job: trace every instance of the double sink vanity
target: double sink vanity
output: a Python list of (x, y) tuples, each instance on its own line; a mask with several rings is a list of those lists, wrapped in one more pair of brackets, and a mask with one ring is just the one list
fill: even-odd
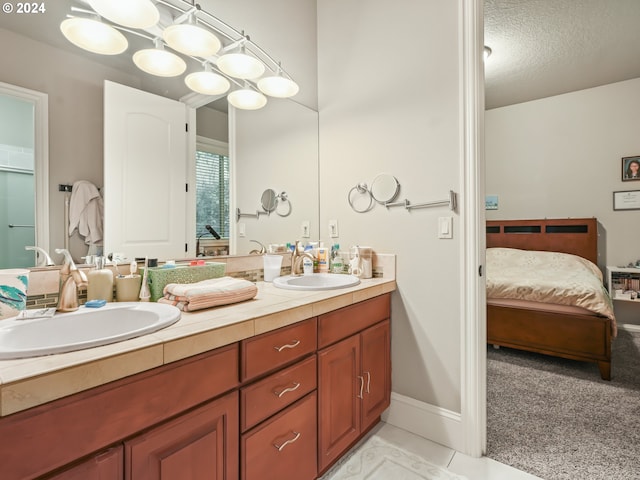
[(271, 283), (258, 282), (258, 295), (251, 301), (183, 314), (177, 322), (152, 333), (116, 343), (47, 356), (0, 361), (0, 476), (6, 480), (36, 478), (69, 479), (182, 479), (186, 478), (237, 479), (314, 479), (320, 476), (378, 421), (390, 402), (391, 380), (390, 341), (390, 293), (396, 289), (394, 276), (363, 280), (355, 285), (325, 290), (278, 288)]

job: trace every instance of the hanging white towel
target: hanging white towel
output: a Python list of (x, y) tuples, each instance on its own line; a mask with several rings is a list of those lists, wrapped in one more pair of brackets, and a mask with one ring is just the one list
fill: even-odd
[(103, 209), (103, 200), (97, 187), (89, 181), (81, 180), (75, 182), (72, 187), (72, 191), (69, 208), (69, 236), (73, 235), (76, 229), (81, 236), (85, 238), (85, 244), (90, 245), (102, 245), (104, 216)]

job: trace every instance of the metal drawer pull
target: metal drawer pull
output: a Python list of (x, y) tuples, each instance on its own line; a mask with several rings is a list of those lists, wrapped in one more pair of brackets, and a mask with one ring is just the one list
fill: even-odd
[(362, 376), (357, 376), (357, 377), (360, 381), (360, 392), (358, 396), (356, 397), (362, 399), (363, 397), (364, 381), (364, 377)]
[(278, 347), (274, 347), (275, 350), (279, 352), (280, 352), (285, 349), (289, 349), (297, 347), (301, 342), (300, 340), (296, 340), (291, 344), (286, 344), (282, 346)]
[(370, 384), (371, 378), (370, 371), (369, 373), (368, 371), (364, 373), (367, 375), (367, 380), (366, 393), (370, 393)]
[(298, 440), (301, 435), (301, 433), (293, 431), (291, 432), (296, 435), (295, 436), (294, 438), (286, 441), (280, 445), (278, 445), (274, 443), (273, 445), (279, 452), (283, 450), (286, 446), (293, 443)]
[(297, 382), (293, 382), (295, 383), (293, 387), (288, 387), (279, 392), (275, 389), (273, 393), (279, 397), (277, 398), (280, 398), (286, 393), (292, 392), (298, 389), (301, 385), (301, 383)]

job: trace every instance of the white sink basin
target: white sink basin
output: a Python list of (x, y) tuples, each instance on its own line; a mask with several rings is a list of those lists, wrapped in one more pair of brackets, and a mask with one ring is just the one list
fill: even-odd
[(14, 318), (0, 321), (0, 360), (31, 357), (73, 351), (122, 341), (157, 331), (179, 321), (182, 312), (172, 305), (153, 303), (123, 302), (121, 303), (109, 303), (100, 308), (92, 308), (80, 307), (78, 311), (67, 313), (56, 313), (52, 318), (36, 319), (19, 319)]
[(353, 275), (334, 274), (322, 273), (310, 274), (312, 275), (294, 276), (289, 275), (277, 277), (273, 281), (274, 286), (285, 289), (314, 291), (312, 290), (325, 290), (345, 288), (360, 284), (360, 279)]

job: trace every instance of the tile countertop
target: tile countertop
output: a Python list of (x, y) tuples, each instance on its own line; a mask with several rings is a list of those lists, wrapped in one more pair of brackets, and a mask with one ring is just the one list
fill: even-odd
[(117, 343), (73, 352), (23, 359), (0, 361), (0, 416), (6, 416), (69, 395), (232, 343), (396, 290), (395, 274), (392, 278), (376, 278), (364, 280), (357, 286), (342, 289), (319, 291), (299, 291), (279, 289), (270, 283), (258, 282), (258, 294), (254, 299), (236, 304), (212, 308), (190, 313), (183, 312), (180, 321), (166, 328), (151, 334)]

